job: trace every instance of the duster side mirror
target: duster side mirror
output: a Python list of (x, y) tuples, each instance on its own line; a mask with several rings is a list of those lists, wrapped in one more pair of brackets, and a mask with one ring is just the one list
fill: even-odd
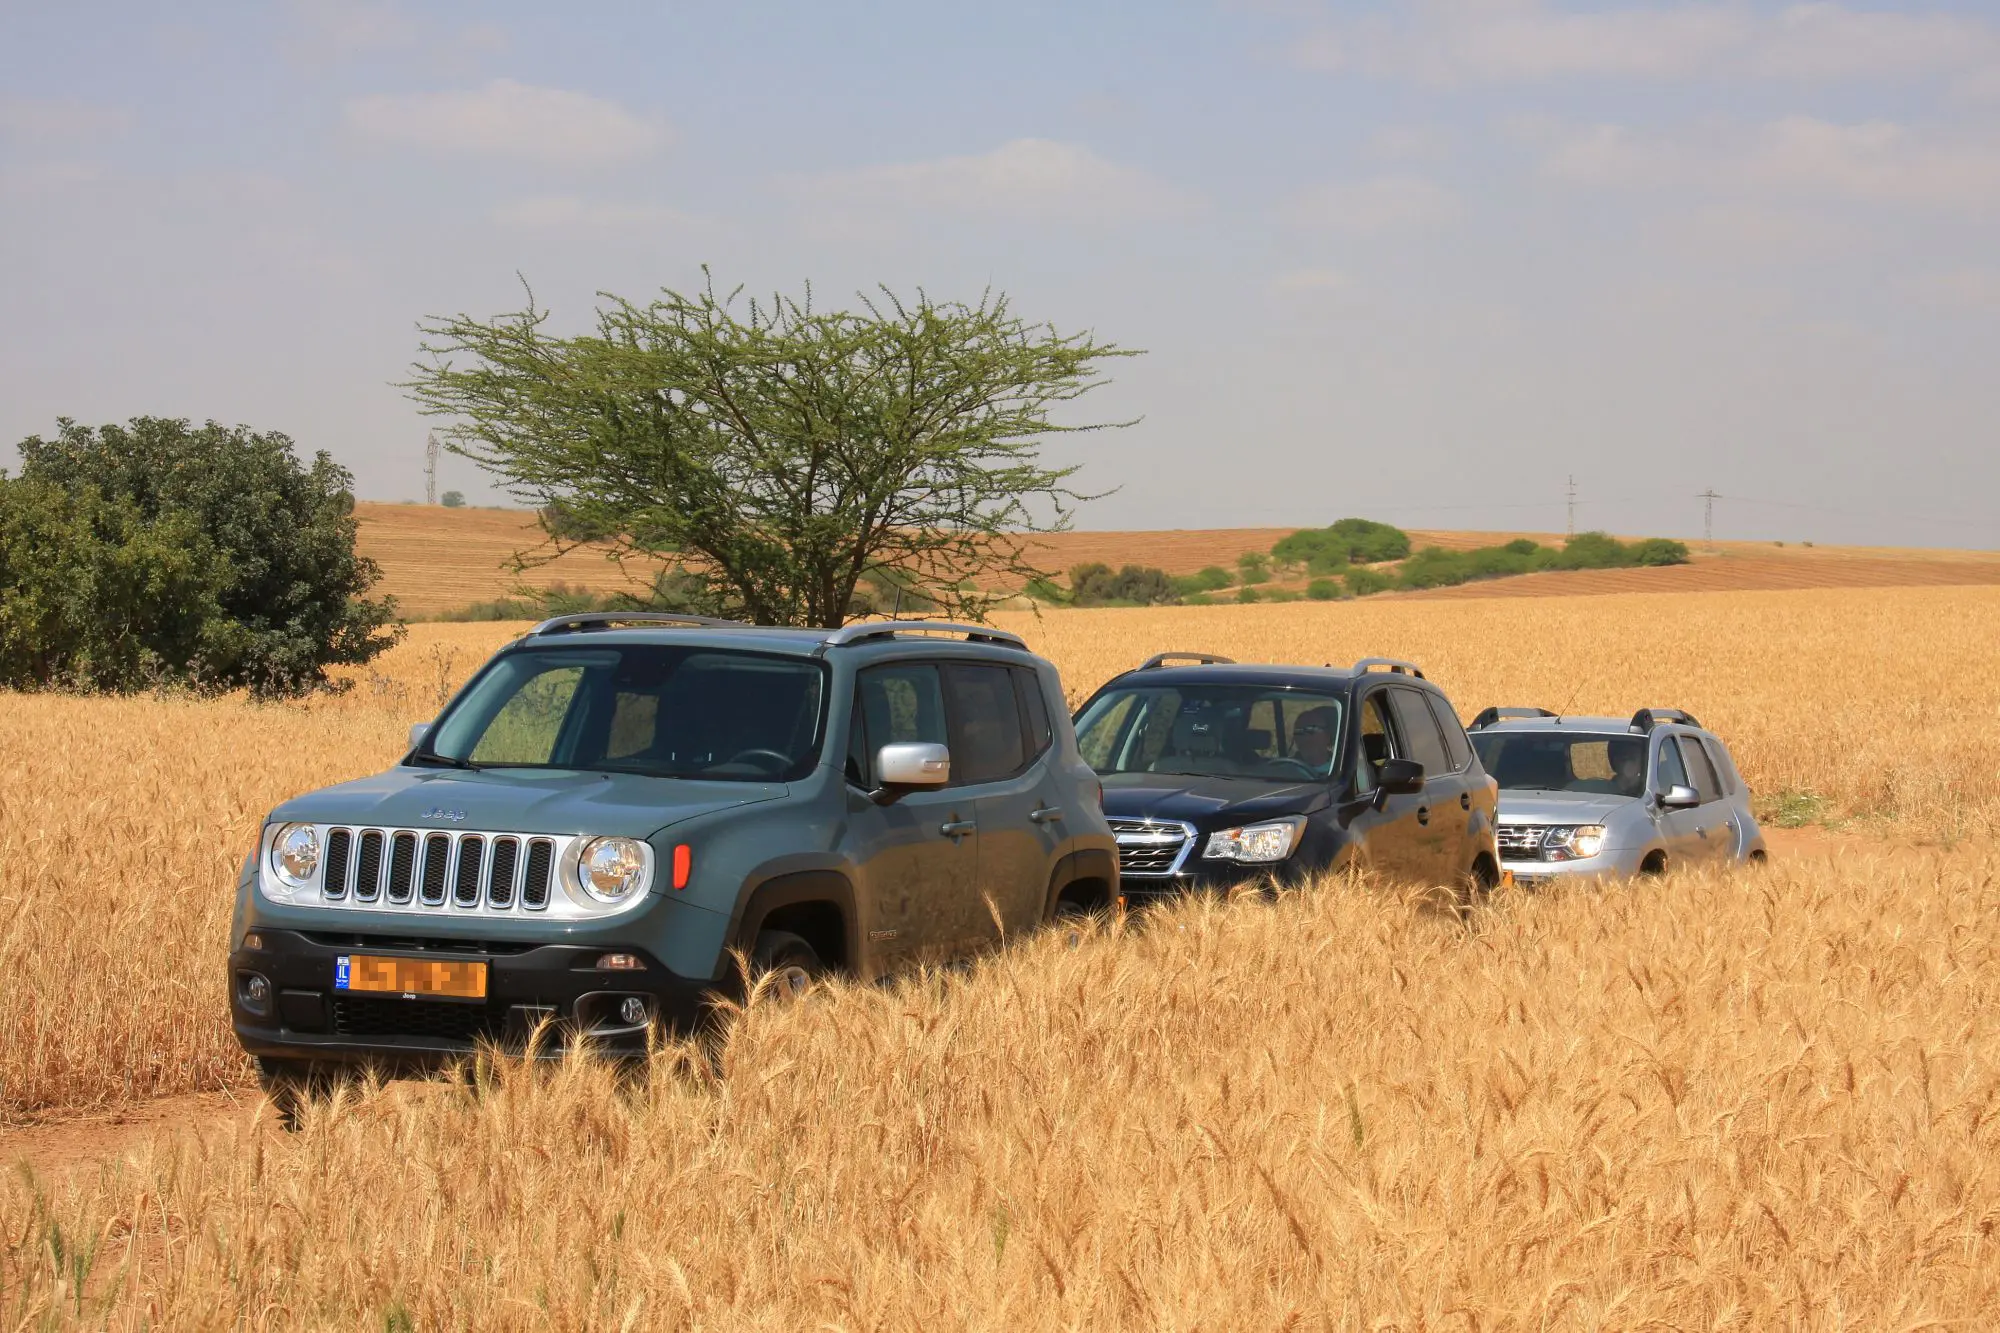
[(433, 724), (429, 722), (411, 724), (408, 735), (408, 749), (415, 750), (421, 745)]
[(1697, 807), (1701, 802), (1699, 793), (1690, 786), (1676, 784), (1669, 787), (1659, 795), (1659, 803), (1662, 808), (1671, 809), (1681, 809)]

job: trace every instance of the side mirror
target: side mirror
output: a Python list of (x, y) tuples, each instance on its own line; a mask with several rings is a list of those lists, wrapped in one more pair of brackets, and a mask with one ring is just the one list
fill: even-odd
[(871, 795), (878, 803), (887, 804), (906, 791), (942, 787), (950, 780), (950, 758), (948, 749), (944, 744), (921, 742), (904, 742), (885, 745), (876, 754), (876, 769), (879, 785)]
[(1670, 787), (1659, 796), (1660, 807), (1671, 809), (1680, 809), (1696, 807), (1701, 803), (1699, 793), (1692, 787), (1677, 784)]
[(415, 723), (410, 726), (408, 737), (408, 749), (414, 750), (421, 745), (432, 725), (430, 722)]
[(1378, 790), (1386, 795), (1411, 794), (1421, 792), (1425, 783), (1425, 770), (1420, 762), (1407, 759), (1388, 759), (1382, 765), (1378, 774)]

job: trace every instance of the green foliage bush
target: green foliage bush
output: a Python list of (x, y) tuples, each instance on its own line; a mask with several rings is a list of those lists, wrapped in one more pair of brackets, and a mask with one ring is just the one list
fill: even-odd
[(1395, 578), (1376, 569), (1363, 567), (1349, 569), (1343, 578), (1350, 596), (1361, 597), (1385, 591), (1395, 586)]
[(443, 507), (455, 509), (465, 507), (467, 503), (462, 492), (451, 490), (444, 493), (440, 498), (440, 502)]
[(246, 688), (259, 697), (293, 696), (329, 686), (328, 666), (365, 663), (396, 640), (392, 603), (365, 598), (379, 576), (374, 563), (356, 555), (351, 477), (323, 452), (303, 466), (286, 435), (142, 416), (125, 426), (81, 427), (64, 418), (53, 441), (35, 436), (21, 442), (22, 475), (0, 479), (0, 685), (127, 692), (167, 684), (211, 691)]
[(1175, 576), (1172, 581), (1177, 592), (1185, 599), (1197, 595), (1217, 591), (1232, 586), (1236, 580), (1230, 572), (1218, 566), (1209, 566), (1191, 575)]
[(1426, 547), (1405, 560), (1396, 573), (1395, 586), (1406, 589), (1432, 588), (1554, 569), (1566, 570), (1620, 568), (1686, 563), (1689, 557), (1685, 544), (1667, 539), (1646, 539), (1629, 545), (1600, 532), (1585, 532), (1572, 537), (1561, 549), (1547, 548), (1523, 537), (1498, 546), (1455, 551)]
[(1326, 528), (1299, 530), (1274, 544), (1272, 554), (1285, 564), (1305, 567), (1310, 573), (1325, 574), (1340, 571), (1350, 564), (1365, 564), (1404, 559), (1411, 553), (1411, 542), (1407, 534), (1391, 525), (1360, 518), (1342, 518)]
[(1263, 552), (1244, 552), (1237, 557), (1238, 581), (1246, 586), (1268, 582), (1271, 576), (1270, 557)]
[(1179, 600), (1180, 595), (1169, 576), (1156, 567), (1144, 567), (1127, 564), (1114, 573), (1108, 565), (1101, 562), (1090, 562), (1074, 566), (1070, 571), (1069, 601), (1075, 606), (1136, 606), (1170, 604)]
[(1325, 601), (1337, 600), (1346, 595), (1340, 581), (1330, 577), (1320, 577), (1309, 581), (1306, 590), (1306, 595), (1310, 600)]

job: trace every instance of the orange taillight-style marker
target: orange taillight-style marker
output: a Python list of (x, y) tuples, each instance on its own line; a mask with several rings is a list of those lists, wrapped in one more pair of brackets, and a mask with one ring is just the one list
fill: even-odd
[(676, 890), (685, 889), (691, 877), (691, 846), (682, 843), (674, 848), (672, 859), (672, 887)]

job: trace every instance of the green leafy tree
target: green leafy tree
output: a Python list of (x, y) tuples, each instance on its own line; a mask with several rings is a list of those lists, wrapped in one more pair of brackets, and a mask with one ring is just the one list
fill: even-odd
[(1114, 572), (1106, 563), (1090, 562), (1073, 566), (1070, 572), (1070, 602), (1078, 606), (1128, 605), (1156, 605), (1171, 604), (1179, 600), (1180, 594), (1172, 579), (1157, 567), (1143, 567), (1129, 564)]
[(1261, 552), (1243, 552), (1237, 558), (1238, 573), (1237, 577), (1239, 582), (1246, 586), (1268, 582), (1271, 576), (1270, 557)]
[(1271, 547), (1273, 556), (1287, 565), (1302, 566), (1311, 574), (1334, 574), (1343, 572), (1348, 565), (1375, 563), (1405, 559), (1411, 552), (1411, 541), (1405, 532), (1390, 525), (1360, 518), (1343, 518), (1325, 528), (1299, 530), (1280, 540)]
[(465, 507), (466, 500), (462, 492), (451, 490), (443, 493), (440, 499), (440, 503), (444, 508), (455, 509)]
[(888, 291), (850, 311), (815, 310), (810, 295), (747, 302), (710, 285), (689, 295), (668, 290), (644, 305), (605, 295), (592, 333), (557, 338), (535, 306), (487, 321), (464, 316), (429, 320), (409, 390), (426, 412), (453, 419), (440, 435), (542, 513), (547, 544), (519, 559), (541, 564), (582, 540), (607, 543), (615, 560), (678, 558), (699, 585), (701, 608), (765, 623), (834, 626), (874, 601), (855, 596), (869, 569), (891, 570), (950, 614), (979, 617), (999, 596), (985, 589), (1047, 577), (1028, 560), (1026, 534), (1064, 529), (1081, 495), (1068, 485), (1075, 469), (1043, 466), (1038, 449), (1048, 436), (1130, 423), (1057, 421), (1062, 411), (1099, 385), (1105, 359), (1134, 354), (1086, 334), (1065, 334), (1019, 318), (1003, 295), (972, 304), (904, 301)]
[[(23, 464), (14, 501), (14, 547), (1, 587), (8, 589), (9, 683), (130, 689), (168, 680), (205, 689), (247, 688), (260, 698), (292, 695), (327, 686), (329, 666), (365, 663), (397, 639), (392, 603), (365, 597), (379, 576), (374, 563), (356, 554), (351, 477), (323, 452), (303, 465), (284, 434), (140, 416), (124, 426), (83, 427), (63, 418), (54, 438), (30, 437), (19, 445)], [(81, 590), (64, 602), (22, 559), (41, 559), (76, 572)], [(128, 605), (137, 588), (154, 604), (144, 610)]]

